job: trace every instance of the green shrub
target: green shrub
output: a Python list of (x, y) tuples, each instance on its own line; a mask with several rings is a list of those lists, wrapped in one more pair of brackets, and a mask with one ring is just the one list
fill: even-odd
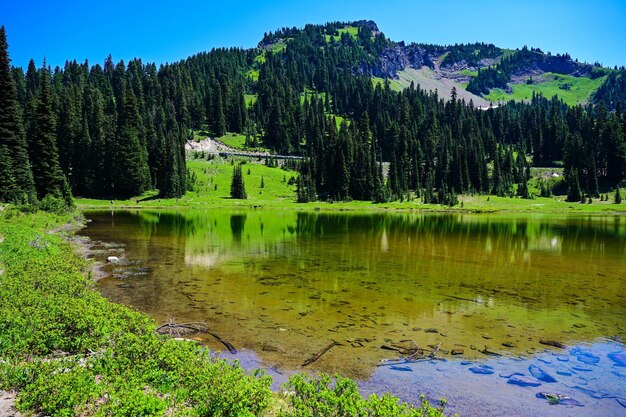
[(356, 383), (351, 380), (337, 375), (333, 378), (327, 375), (321, 374), (315, 378), (302, 374), (296, 374), (290, 378), (286, 387), (292, 391), (289, 396), (289, 406), (287, 410), (281, 410), (280, 417), (289, 417), (344, 416), (357, 417), (442, 417), (446, 400), (442, 400), (440, 408), (432, 407), (422, 395), (420, 407), (414, 407), (398, 400), (398, 398), (388, 395), (379, 396), (373, 395), (367, 398), (363, 398), (358, 391)]
[(166, 409), (170, 406), (172, 401), (158, 397), (158, 393), (150, 390), (131, 389), (129, 391), (123, 392), (118, 391), (109, 397), (107, 404), (104, 407), (103, 414), (115, 416), (138, 417), (144, 417), (159, 416), (163, 415)]
[(22, 389), (20, 397), (19, 410), (24, 411), (35, 409), (47, 415), (64, 416), (73, 416), (82, 414), (83, 407), (100, 397), (102, 388), (97, 382), (95, 377), (89, 370), (73, 361), (64, 360), (60, 361), (38, 362), (30, 367), (31, 379)]
[(64, 213), (71, 209), (71, 205), (68, 204), (64, 198), (55, 196), (51, 194), (48, 194), (40, 201), (38, 206), (40, 210), (41, 210), (53, 213)]

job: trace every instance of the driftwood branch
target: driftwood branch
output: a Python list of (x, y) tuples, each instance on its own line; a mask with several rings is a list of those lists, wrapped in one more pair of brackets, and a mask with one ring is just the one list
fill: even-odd
[(406, 340), (402, 342), (410, 342), (412, 346), (408, 346), (395, 343), (391, 343), (390, 345), (381, 345), (380, 349), (394, 351), (402, 356), (398, 359), (386, 360), (377, 366), (383, 366), (393, 364), (398, 361), (404, 363), (408, 363), (429, 360), (446, 360), (436, 356), (439, 352), (441, 348), (441, 341), (437, 346), (429, 345), (430, 349), (420, 348), (414, 340)]
[(485, 355), (490, 356), (497, 357), (501, 357), (502, 355), (500, 354), (489, 350), (486, 344), (483, 350), (479, 350), (479, 352)]
[(303, 362), (302, 367), (312, 364), (313, 363), (335, 346), (337, 346), (341, 345), (341, 344), (335, 341), (334, 341), (328, 345), (312, 356)]
[(170, 321), (160, 326), (156, 329), (157, 333), (170, 336), (171, 337), (181, 337), (199, 333), (206, 333), (211, 335), (225, 346), (232, 354), (236, 354), (237, 351), (233, 345), (216, 333), (209, 330), (208, 326), (203, 322), (176, 323), (174, 320), (170, 319)]
[(538, 342), (541, 344), (558, 348), (563, 349), (567, 348), (565, 347), (567, 346), (558, 341), (552, 340), (543, 340), (543, 339)]
[(208, 331), (206, 332), (215, 338), (223, 344), (232, 354), (236, 354), (237, 352), (233, 345), (221, 337), (217, 334), (213, 332)]
[(157, 333), (164, 335), (168, 335), (174, 337), (179, 337), (199, 333), (204, 333), (208, 331), (208, 328), (206, 324), (202, 322), (176, 323), (174, 320), (170, 319), (170, 321), (160, 326), (156, 329)]
[(437, 346), (429, 356), (433, 360), (440, 349), (441, 347), (441, 342), (439, 342)]

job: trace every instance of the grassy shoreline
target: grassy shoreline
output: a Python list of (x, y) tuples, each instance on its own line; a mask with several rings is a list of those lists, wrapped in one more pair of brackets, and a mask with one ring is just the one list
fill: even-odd
[[(242, 171), (248, 200), (235, 200), (230, 197), (230, 189), (234, 159), (215, 158), (209, 162), (203, 159), (189, 159), (187, 165), (195, 179), (194, 191), (188, 191), (182, 198), (160, 199), (157, 191), (151, 191), (139, 196), (123, 200), (91, 199), (79, 198), (75, 201), (79, 209), (136, 209), (140, 208), (163, 209), (188, 208), (209, 209), (260, 209), (314, 211), (390, 211), (485, 213), (517, 213), (584, 214), (591, 213), (614, 214), (626, 214), (626, 203), (613, 204), (614, 192), (608, 192), (608, 202), (593, 198), (592, 203), (566, 202), (564, 196), (548, 197), (536, 197), (532, 199), (526, 199), (485, 195), (459, 195), (459, 204), (453, 207), (430, 204), (422, 204), (419, 199), (381, 203), (373, 203), (369, 201), (350, 201), (297, 203), (295, 179), (298, 175), (295, 171), (269, 166), (249, 158), (241, 158), (236, 161), (243, 162)], [(534, 178), (530, 188), (537, 194), (536, 184), (537, 178)], [(540, 176), (558, 169), (548, 169), (544, 174), (537, 169), (536, 175)], [(626, 189), (622, 189), (622, 195), (626, 195)]]
[[(139, 196), (123, 200), (91, 199), (79, 198), (75, 201), (79, 209), (98, 209), (119, 208), (134, 209), (147, 207), (153, 209), (193, 208), (206, 209), (260, 209), (314, 211), (398, 211), (433, 212), (510, 213), (556, 213), (560, 214), (579, 213), (626, 213), (626, 203), (613, 204), (614, 192), (608, 192), (608, 202), (595, 198), (592, 203), (566, 202), (565, 196), (547, 197), (538, 197), (527, 199), (481, 195), (459, 195), (459, 204), (453, 207), (423, 203), (418, 199), (375, 204), (369, 201), (351, 201), (296, 203), (296, 182), (297, 172), (279, 167), (268, 166), (252, 158), (222, 158), (216, 157), (209, 161), (199, 158), (187, 160), (187, 165), (195, 180), (193, 189), (180, 198), (160, 199), (157, 191), (151, 191)], [(243, 163), (242, 168), (243, 177), (248, 200), (235, 200), (230, 197), (230, 189), (233, 169), (235, 161)], [(537, 184), (538, 178), (559, 170), (560, 169), (537, 169), (530, 187), (533, 193), (538, 194)], [(622, 195), (626, 195), (626, 190), (622, 188)]]
[(365, 201), (299, 203), (289, 200), (279, 200), (271, 201), (252, 198), (245, 200), (236, 200), (228, 198), (223, 198), (219, 200), (207, 199), (200, 197), (194, 193), (187, 193), (184, 197), (177, 199), (155, 199), (142, 201), (138, 199), (117, 200), (76, 199), (77, 208), (82, 210), (97, 209), (259, 209), (309, 211), (361, 211), (384, 212), (437, 212), (470, 213), (569, 214), (626, 214), (626, 203), (616, 204), (595, 199), (592, 204), (572, 203), (563, 199), (538, 197), (534, 199), (527, 200), (519, 198), (502, 197), (483, 195), (473, 196), (465, 195), (459, 196), (459, 205), (451, 207), (442, 205), (424, 204), (418, 201), (393, 202), (377, 204)]
[(0, 390), (17, 390), (17, 410), (55, 416), (91, 415), (96, 416), (306, 416), (347, 415), (376, 417), (399, 416), (443, 417), (443, 405), (436, 409), (426, 402), (413, 407), (387, 395), (364, 398), (359, 394), (355, 382), (344, 378), (312, 377), (296, 374), (287, 385), (290, 395), (270, 392), (271, 378), (261, 370), (246, 373), (237, 363), (221, 359), (192, 342), (158, 336), (155, 322), (144, 314), (111, 302), (100, 295), (90, 277), (89, 264), (76, 253), (76, 249), (65, 238), (81, 227), (82, 216), (77, 211), (61, 214), (39, 212), (27, 214), (6, 207), (0, 214), (0, 314)]

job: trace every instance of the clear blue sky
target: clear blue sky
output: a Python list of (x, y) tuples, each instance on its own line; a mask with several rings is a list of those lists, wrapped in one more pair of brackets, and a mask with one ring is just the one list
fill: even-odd
[(147, 62), (162, 63), (176, 61), (198, 52), (222, 46), (255, 47), (264, 32), (282, 27), (341, 20), (373, 19), (390, 39), (441, 44), (479, 41), (490, 42), (502, 47), (536, 46), (551, 52), (567, 52), (582, 61), (600, 61), (604, 66), (626, 65), (626, 0), (527, 0), (507, 1), (503, 0), (453, 1), (319, 0), (297, 1), (276, 0), (236, 1), (133, 0), (81, 1), (50, 1), (0, 0), (0, 25), (6, 25), (13, 65), (25, 67), (31, 57), (40, 65), (45, 55), (51, 66), (62, 65), (66, 59), (89, 60), (91, 64), (102, 62), (109, 53), (116, 60), (138, 57)]

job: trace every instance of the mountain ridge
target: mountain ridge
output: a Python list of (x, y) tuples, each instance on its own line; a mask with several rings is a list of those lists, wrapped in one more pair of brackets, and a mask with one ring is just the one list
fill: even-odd
[[(357, 26), (340, 22), (285, 29), (265, 35), (259, 48), (217, 48), (161, 67), (137, 59), (115, 63), (109, 56), (103, 65), (69, 62), (62, 68), (36, 67), (33, 60), (26, 71), (10, 67), (5, 43), (0, 42), (1, 80), (6, 84), (6, 101), (12, 103), (13, 136), (26, 140), (10, 141), (0, 151), (6, 167), (0, 174), (5, 184), (16, 184), (11, 167), (20, 165), (18, 155), (28, 155), (30, 162), (55, 167), (74, 194), (90, 197), (129, 197), (156, 190), (164, 197), (179, 197), (197, 188), (197, 180), (186, 167), (185, 143), (198, 137), (212, 136), (245, 148), (262, 148), (281, 155), (302, 157), (288, 167), (298, 172), (296, 201), (337, 200), (387, 201), (420, 198), (422, 203), (456, 205), (456, 194), (474, 193), (527, 198), (568, 190), (568, 202), (596, 199), (626, 178), (626, 114), (621, 111), (625, 97), (621, 72), (575, 62), (566, 54), (553, 57), (536, 49), (508, 50), (484, 43), (444, 46), (390, 42), (374, 23), (365, 21)], [(556, 184), (531, 182), (531, 167), (563, 168), (563, 181)], [(40, 132), (48, 136), (52, 154), (38, 153)], [(11, 187), (5, 198), (23, 201), (24, 187)], [(52, 195), (40, 178), (35, 176), (39, 200)], [(591, 100), (602, 104), (595, 106), (567, 106)], [(519, 102), (500, 104), (512, 96)], [(52, 198), (68, 187), (58, 188)], [(559, 75), (545, 70), (568, 72)]]
[[(535, 83), (534, 91), (541, 94), (546, 80), (546, 73), (593, 80), (605, 77), (617, 69), (603, 68), (598, 62), (592, 64), (574, 59), (567, 53), (547, 53), (538, 48), (521, 47), (514, 50), (498, 47), (491, 43), (478, 42), (465, 44), (443, 45), (388, 40), (374, 20), (360, 20), (352, 22), (333, 22), (322, 25), (307, 24), (302, 28), (285, 28), (265, 34), (257, 46), (262, 50), (271, 50), (273, 45), (282, 44), (280, 51), (284, 51), (294, 36), (303, 33), (311, 33), (315, 27), (325, 30), (327, 43), (345, 43), (349, 33), (352, 29), (351, 37), (358, 41), (367, 37), (358, 35), (363, 31), (370, 31), (372, 38), (382, 38), (382, 47), (368, 60), (356, 62), (355, 74), (398, 81), (394, 86), (399, 89), (409, 87), (401, 73), (407, 70), (421, 70), (426, 67), (434, 72), (426, 84), (437, 85), (434, 81), (442, 79), (467, 92), (466, 97), (482, 103), (501, 101), (505, 98), (530, 101), (531, 96), (521, 97), (515, 94), (515, 86)], [(570, 105), (592, 103), (601, 83), (579, 86), (562, 83), (556, 87), (564, 91), (583, 88), (572, 100), (567, 94), (557, 94)], [(552, 91), (553, 84), (548, 83), (546, 90)], [(509, 65), (503, 70), (503, 61)], [(442, 83), (441, 89), (446, 90)], [(491, 94), (495, 90), (498, 94)]]

